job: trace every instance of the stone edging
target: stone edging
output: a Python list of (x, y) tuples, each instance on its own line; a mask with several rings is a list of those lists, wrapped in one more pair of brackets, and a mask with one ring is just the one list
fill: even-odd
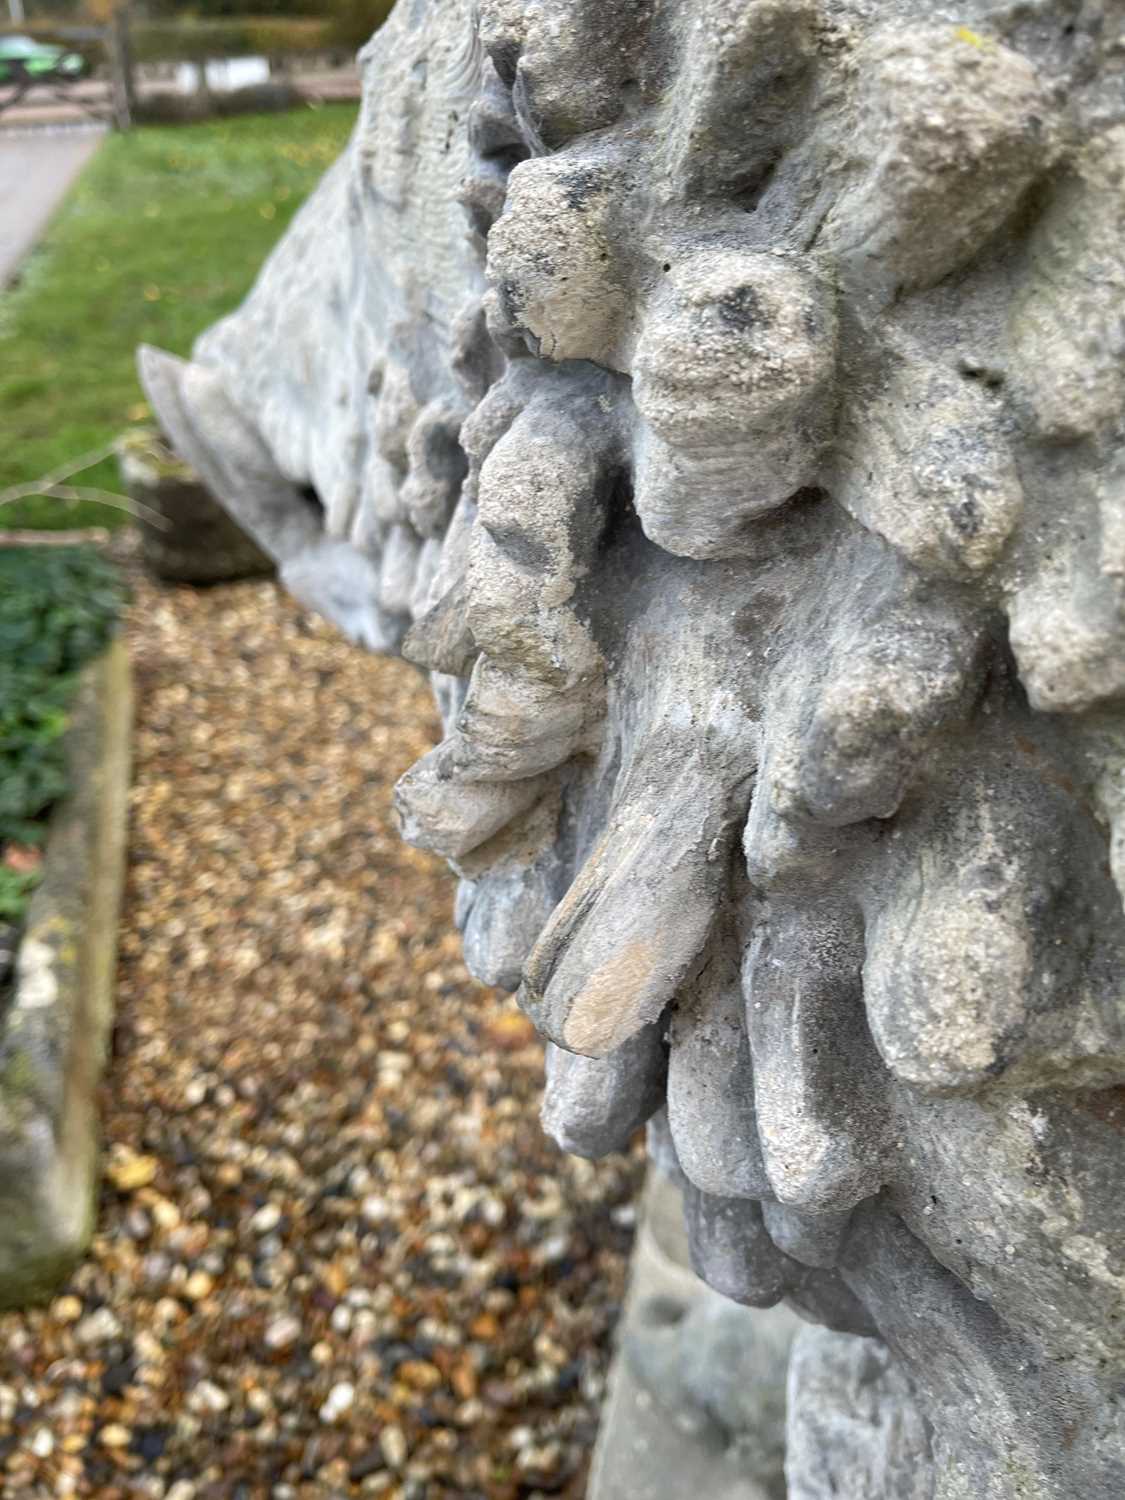
[[(691, 1270), (680, 1189), (650, 1166), (632, 1259), (629, 1290), (618, 1331), (618, 1347), (603, 1408), (586, 1500), (772, 1500), (786, 1491), (780, 1470), (781, 1436), (777, 1406), (785, 1385), (788, 1344), (800, 1321), (783, 1306), (761, 1312), (737, 1306), (709, 1289)], [(775, 1388), (775, 1400), (757, 1407), (752, 1397), (741, 1416), (750, 1423), (737, 1435), (723, 1421), (722, 1383), (748, 1375), (756, 1370), (755, 1389)], [(777, 1448), (777, 1473), (748, 1460), (764, 1446)], [(676, 1329), (683, 1327), (683, 1337), (696, 1345), (694, 1361), (686, 1359), (683, 1344), (677, 1347)], [(715, 1392), (699, 1385), (698, 1373), (713, 1368)], [(734, 1346), (749, 1363), (727, 1371)]]
[(119, 639), (84, 669), (67, 734), (69, 792), (52, 813), (42, 881), (33, 896), (17, 961), (15, 994), (7, 1015), (0, 1018), (0, 1307), (17, 1306), (48, 1294), (83, 1251), (93, 1230), (97, 1190), (98, 1134), (95, 1097), (112, 1025), (118, 915), (124, 874), (132, 712), (131, 674), (124, 643)]

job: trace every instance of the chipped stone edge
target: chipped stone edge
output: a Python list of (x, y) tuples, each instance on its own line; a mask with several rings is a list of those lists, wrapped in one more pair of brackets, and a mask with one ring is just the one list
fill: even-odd
[(120, 637), (83, 670), (67, 733), (67, 761), (70, 789), (52, 813), (45, 854), (44, 877), (33, 895), (18, 956), (15, 995), (0, 1031), (0, 1309), (22, 1305), (48, 1295), (85, 1250), (94, 1229), (99, 1150), (96, 1091), (107, 1054), (113, 1016), (118, 918), (124, 877), (133, 702), (130, 664)]

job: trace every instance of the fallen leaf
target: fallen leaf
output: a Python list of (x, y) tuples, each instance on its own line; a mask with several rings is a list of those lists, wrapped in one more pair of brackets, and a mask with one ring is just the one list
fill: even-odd
[(4, 849), (3, 862), (6, 867), (18, 873), (24, 874), (34, 872), (41, 866), (43, 857), (42, 850), (33, 847), (14, 844), (9, 844)]
[(106, 1166), (106, 1176), (114, 1187), (120, 1192), (131, 1192), (149, 1185), (153, 1182), (158, 1172), (159, 1163), (156, 1157), (135, 1154), (130, 1151), (123, 1151), (114, 1156)]

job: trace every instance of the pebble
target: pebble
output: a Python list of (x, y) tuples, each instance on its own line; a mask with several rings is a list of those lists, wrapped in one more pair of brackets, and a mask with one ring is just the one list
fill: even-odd
[(185, 1296), (192, 1301), (201, 1301), (210, 1295), (214, 1288), (214, 1277), (202, 1270), (198, 1270), (191, 1273), (187, 1278), (182, 1289)]
[(49, 1428), (39, 1427), (33, 1433), (29, 1445), (30, 1451), (37, 1457), (43, 1459), (49, 1458), (54, 1451), (55, 1443), (54, 1435)]
[(181, 1214), (179, 1209), (174, 1203), (163, 1197), (154, 1197), (149, 1206), (155, 1223), (165, 1232), (169, 1232), (175, 1229), (181, 1221)]
[(250, 1219), (250, 1227), (255, 1234), (260, 1236), (269, 1234), (276, 1229), (281, 1221), (282, 1214), (278, 1205), (274, 1203), (267, 1203), (256, 1212)]
[(132, 1208), (125, 1217), (124, 1224), (125, 1231), (132, 1240), (143, 1240), (148, 1238), (152, 1231), (152, 1222), (147, 1213), (141, 1208)]
[(230, 1405), (230, 1398), (226, 1392), (212, 1381), (204, 1379), (198, 1382), (189, 1396), (189, 1404), (192, 1410), (198, 1413), (215, 1415), (226, 1411)]
[(131, 1442), (131, 1433), (129, 1429), (120, 1423), (112, 1423), (105, 1426), (100, 1430), (99, 1441), (102, 1446), (113, 1449), (125, 1448)]
[(363, 1198), (360, 1209), (363, 1219), (370, 1224), (381, 1224), (391, 1217), (391, 1206), (384, 1197), (372, 1194)]
[(408, 1453), (408, 1447), (405, 1435), (400, 1426), (392, 1424), (383, 1428), (379, 1435), (380, 1447), (387, 1464), (392, 1468), (399, 1469), (405, 1463)]
[(551, 1237), (538, 1246), (534, 1253), (535, 1259), (539, 1264), (546, 1265), (554, 1264), (564, 1259), (569, 1251), (571, 1237), (567, 1234), (560, 1234)]
[(55, 1299), (50, 1308), (50, 1315), (58, 1323), (64, 1325), (76, 1322), (81, 1318), (83, 1311), (83, 1304), (80, 1298), (72, 1295), (65, 1295)]
[(203, 1103), (207, 1096), (208, 1088), (205, 1079), (196, 1078), (189, 1081), (183, 1092), (183, 1100), (186, 1108), (194, 1108)]
[(355, 1397), (355, 1386), (349, 1382), (343, 1381), (332, 1386), (327, 1399), (321, 1407), (319, 1413), (321, 1421), (330, 1424), (335, 1423), (353, 1404)]
[(75, 1329), (75, 1337), (78, 1343), (84, 1345), (93, 1345), (110, 1342), (120, 1336), (122, 1330), (120, 1322), (110, 1307), (101, 1307), (80, 1320)]
[(425, 1361), (417, 1360), (408, 1360), (399, 1365), (396, 1373), (399, 1379), (415, 1389), (425, 1392), (431, 1391), (443, 1384), (443, 1376), (437, 1367)]
[(269, 1323), (265, 1329), (264, 1340), (266, 1347), (272, 1350), (283, 1350), (296, 1343), (301, 1334), (302, 1326), (300, 1320), (289, 1314), (285, 1314)]

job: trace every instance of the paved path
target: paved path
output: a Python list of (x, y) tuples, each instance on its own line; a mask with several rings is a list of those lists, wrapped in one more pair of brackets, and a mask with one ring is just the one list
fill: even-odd
[(0, 132), (0, 289), (6, 286), (19, 264), (41, 235), (54, 211), (81, 168), (100, 144), (103, 132), (95, 129), (62, 133), (20, 134)]

